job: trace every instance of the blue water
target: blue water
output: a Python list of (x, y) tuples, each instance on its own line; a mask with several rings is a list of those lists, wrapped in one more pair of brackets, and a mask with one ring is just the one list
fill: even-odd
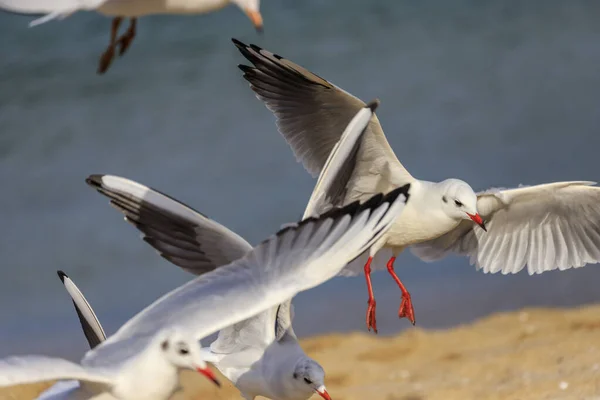
[[(255, 243), (276, 231), (281, 224), (299, 219), (314, 184), (275, 129), (273, 115), (255, 98), (235, 65), (245, 61), (229, 40), (233, 37), (255, 43), (291, 59), (364, 99), (380, 98), (379, 118), (398, 157), (416, 177), (433, 180), (459, 176), (479, 189), (566, 180), (600, 180), (598, 150), (600, 143), (600, 3), (596, 1), (399, 1), (264, 0), (265, 35), (257, 36), (243, 14), (233, 7), (205, 16), (144, 18), (139, 23), (139, 33), (130, 51), (104, 76), (95, 75), (96, 63), (108, 40), (109, 19), (92, 13), (80, 13), (63, 20), (28, 29), (31, 18), (0, 13), (0, 253), (2, 260), (0, 287), (0, 354), (35, 352), (78, 357), (87, 347), (70, 302), (54, 271), (64, 269), (86, 294), (108, 333), (159, 296), (191, 278), (156, 255), (102, 198), (83, 182), (90, 173), (111, 173), (131, 178), (164, 191), (212, 217)], [(598, 266), (531, 277), (524, 272), (515, 276), (485, 275), (470, 267), (466, 259), (455, 257), (427, 265), (406, 252), (397, 262), (399, 274), (412, 293), (419, 327), (449, 327), (492, 312), (530, 306), (571, 306), (600, 301)], [(367, 295), (362, 278), (339, 278), (297, 297), (295, 329), (301, 335), (354, 330), (363, 331)], [(385, 272), (374, 275), (380, 334), (390, 334), (411, 326), (396, 316), (400, 293)]]

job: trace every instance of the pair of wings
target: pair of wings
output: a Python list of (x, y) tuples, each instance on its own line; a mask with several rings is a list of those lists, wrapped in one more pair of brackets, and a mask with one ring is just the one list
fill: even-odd
[[(362, 203), (356, 202), (342, 208), (334, 208), (316, 218), (308, 218), (295, 225), (286, 227), (235, 261), (204, 274), (162, 297), (130, 320), (108, 339), (86, 355), (83, 365), (100, 366), (117, 363), (141, 351), (158, 331), (174, 327), (198, 339), (249, 318), (289, 300), (299, 292), (316, 286), (338, 274), (348, 262), (358, 256), (383, 236), (401, 213), (408, 198), (409, 184), (383, 195), (379, 194)], [(92, 176), (87, 182), (106, 195), (144, 235), (144, 239), (157, 249), (167, 259), (188, 269), (202, 267), (207, 258), (208, 250), (201, 245), (211, 240), (206, 231), (198, 228), (198, 221), (205, 217), (158, 192), (133, 182), (110, 176)], [(366, 126), (372, 115), (372, 108), (368, 107), (356, 114), (356, 119)], [(226, 249), (216, 246), (214, 255), (221, 257)], [(351, 130), (358, 129), (360, 135), (365, 128), (358, 123)]]
[[(452, 252), (468, 256), (472, 264), (487, 273), (515, 273), (527, 266), (530, 274), (556, 269), (564, 269), (600, 262), (600, 188), (591, 186), (594, 182), (575, 181), (546, 184), (507, 190), (493, 189), (478, 193), (477, 207), (487, 226), (487, 234), (469, 221), (464, 221), (457, 228), (438, 238), (412, 247), (412, 252), (425, 261), (437, 260)], [(253, 66), (240, 65), (243, 75), (256, 95), (275, 116), (278, 129), (289, 145), (296, 157), (313, 176), (319, 173), (326, 164), (327, 156), (339, 139), (339, 133), (360, 107), (365, 107), (362, 101), (296, 63), (254, 45), (247, 45), (234, 39), (234, 43), (241, 53)], [(338, 206), (415, 180), (398, 160), (386, 139), (378, 119), (374, 116), (360, 143), (358, 152), (348, 159), (339, 175), (340, 179), (329, 197), (331, 204)]]

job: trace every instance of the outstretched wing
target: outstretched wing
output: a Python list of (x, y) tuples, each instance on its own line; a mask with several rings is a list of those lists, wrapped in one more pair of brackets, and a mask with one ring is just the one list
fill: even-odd
[(154, 189), (121, 177), (109, 175), (90, 175), (85, 182), (102, 194), (110, 198), (111, 204), (124, 214), (126, 221), (130, 222), (143, 233), (143, 239), (159, 252), (162, 257), (185, 270), (196, 275), (200, 275), (240, 258), (252, 249), (251, 245), (237, 234), (186, 205)]
[(112, 336), (86, 355), (84, 362), (91, 365), (101, 365), (106, 362), (117, 362), (144, 348), (156, 333), (166, 328), (176, 327), (200, 339), (223, 328), (256, 315), (289, 299), (299, 292), (316, 286), (335, 276), (345, 264), (368, 248), (385, 233), (401, 213), (408, 195), (409, 184), (384, 195), (379, 194), (364, 204), (354, 203), (340, 209), (334, 209), (317, 218), (310, 218), (282, 230), (256, 247), (241, 259), (199, 277), (160, 298), (129, 321)]
[(106, 339), (105, 333), (92, 308), (82, 293), (70, 278), (64, 272), (59, 270), (57, 273), (60, 279), (71, 298), (77, 314), (84, 333), (88, 341), (90, 348), (93, 348)]
[[(258, 98), (263, 101), (268, 109), (274, 113), (279, 131), (291, 147), (296, 157), (313, 176), (318, 175), (349, 122), (365, 106), (364, 102), (304, 68), (292, 62), (255, 45), (247, 45), (233, 38), (234, 43), (244, 57), (252, 63), (254, 67), (239, 65), (246, 79)], [(365, 200), (377, 192), (377, 188), (383, 187), (384, 192), (415, 180), (398, 160), (388, 143), (377, 118), (374, 114), (356, 154), (340, 174), (352, 182), (344, 199), (344, 204), (356, 200)], [(387, 182), (382, 182), (382, 176), (386, 178)], [(391, 169), (392, 173), (387, 173), (386, 169)], [(343, 203), (334, 203), (337, 207)]]
[(469, 256), (470, 262), (486, 273), (517, 273), (527, 265), (529, 274), (534, 274), (556, 269), (563, 270), (600, 262), (600, 188), (593, 186), (594, 182), (581, 182), (561, 182), (504, 190), (493, 189), (478, 194), (478, 211), (486, 223), (488, 233), (474, 227), (472, 223), (462, 223), (452, 231), (436, 239), (413, 247), (413, 252), (422, 259), (429, 261), (439, 259), (452, 252)]
[(106, 385), (110, 386), (113, 380), (108, 376), (101, 374), (91, 372), (79, 365), (63, 359), (57, 358), (38, 356), (17, 356), (0, 359), (0, 387), (51, 381), (58, 380), (75, 380)]

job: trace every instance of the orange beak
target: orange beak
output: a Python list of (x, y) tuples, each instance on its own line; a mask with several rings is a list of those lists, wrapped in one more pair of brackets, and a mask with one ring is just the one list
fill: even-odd
[(217, 379), (213, 371), (211, 370), (207, 367), (203, 368), (197, 367), (197, 371), (206, 377), (219, 387), (221, 386), (220, 382)]
[(471, 220), (477, 224), (486, 232), (487, 232), (487, 230), (484, 222), (479, 214), (473, 214), (467, 213)]
[(263, 19), (261, 13), (258, 11), (253, 10), (245, 9), (245, 12), (257, 31), (257, 32), (262, 33), (263, 31)]
[(323, 387), (316, 390), (316, 391), (323, 399), (327, 400), (331, 400), (331, 398), (324, 386)]

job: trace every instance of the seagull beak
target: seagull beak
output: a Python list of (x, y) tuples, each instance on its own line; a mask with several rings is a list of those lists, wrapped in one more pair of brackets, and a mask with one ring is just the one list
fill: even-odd
[(262, 33), (263, 31), (263, 20), (262, 16), (260, 12), (255, 10), (246, 9), (244, 10), (248, 17), (251, 21), (255, 28), (258, 33)]
[(316, 391), (323, 399), (327, 400), (331, 400), (331, 398), (326, 389), (324, 385), (323, 385), (316, 389)]
[(471, 220), (477, 224), (486, 232), (487, 232), (487, 230), (484, 222), (479, 214), (473, 214), (467, 213), (467, 214)]
[(203, 375), (213, 382), (216, 386), (221, 387), (220, 383), (217, 379), (213, 371), (211, 370), (207, 367), (202, 368), (197, 366), (196, 370)]

